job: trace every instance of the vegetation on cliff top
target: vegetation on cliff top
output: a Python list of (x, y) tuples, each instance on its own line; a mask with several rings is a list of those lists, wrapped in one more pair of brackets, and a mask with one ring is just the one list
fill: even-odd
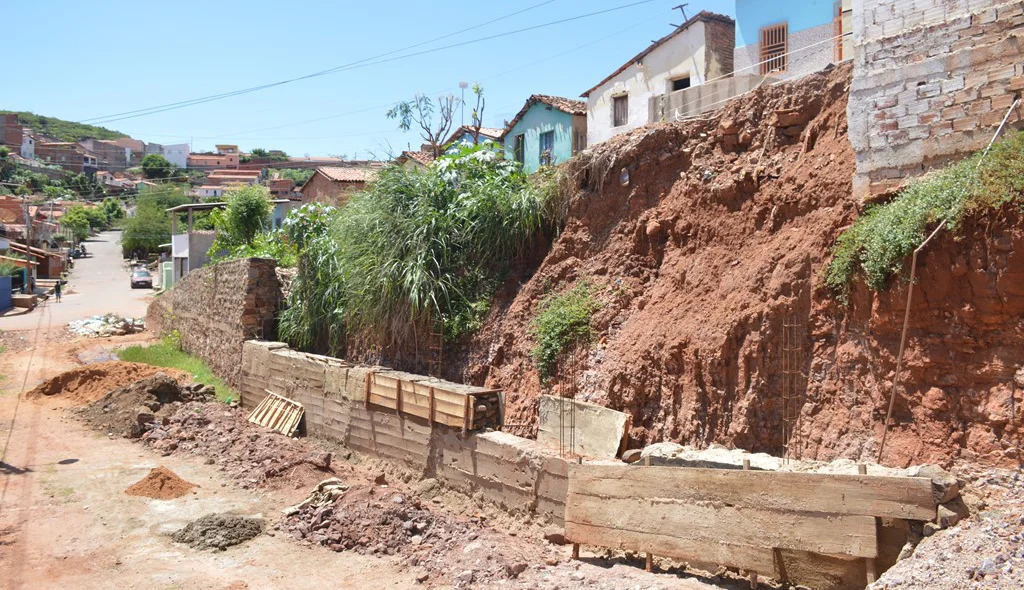
[(980, 152), (958, 163), (913, 182), (888, 203), (871, 207), (849, 228), (840, 235), (833, 249), (833, 258), (826, 270), (825, 285), (844, 298), (848, 295), (850, 283), (861, 274), (869, 287), (877, 291), (886, 289), (892, 276), (902, 271), (908, 258), (939, 222), (946, 222), (946, 229), (956, 235), (964, 218), (978, 211), (997, 208), (1012, 202), (1021, 202), (1024, 195), (1024, 132), (1017, 132), (996, 143), (987, 155)]
[(584, 280), (565, 292), (549, 294), (540, 304), (539, 311), (532, 325), (531, 334), (537, 344), (530, 353), (537, 366), (541, 382), (545, 383), (555, 375), (559, 356), (578, 345), (585, 345), (589, 343), (593, 334), (591, 323), (593, 314), (599, 307), (593, 295), (591, 285)]
[(287, 228), (302, 254), (288, 309), (282, 314), (281, 335), (291, 343), (302, 348), (341, 352), (347, 337), (358, 338), (369, 346), (424, 347), (431, 334), (442, 331), (449, 343), (478, 327), (495, 291), (513, 261), (522, 254), (537, 233), (552, 228), (550, 200), (557, 198), (550, 186), (534, 183), (516, 163), (499, 157), (492, 151), (476, 146), (440, 158), (425, 171), (411, 170), (395, 165), (383, 169), (367, 192), (353, 196), (342, 209), (320, 212), (321, 218), (304, 226), (291, 225)]
[(55, 138), (60, 141), (76, 141), (88, 138), (93, 138), (107, 140), (113, 140), (129, 136), (120, 132), (101, 127), (64, 120), (58, 118), (41, 116), (30, 112), (0, 111), (0, 113), (9, 113), (14, 112), (17, 116), (20, 124), (33, 130), (33, 132)]

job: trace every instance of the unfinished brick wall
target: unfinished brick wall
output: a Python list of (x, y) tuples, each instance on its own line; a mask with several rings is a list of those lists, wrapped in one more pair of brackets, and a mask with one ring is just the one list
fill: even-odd
[(710, 80), (725, 75), (731, 74), (733, 70), (735, 43), (735, 22), (730, 19), (710, 18), (704, 22), (706, 50), (704, 80)]
[[(1024, 33), (1024, 2), (991, 0), (862, 0), (854, 5), (854, 74), (849, 101), (850, 138), (858, 158), (853, 191), (862, 200), (897, 188), (903, 181), (984, 147), (1024, 87), (1024, 49), (1020, 40)], [(1024, 109), (1018, 108), (1010, 116), (1008, 125), (1019, 128), (1024, 120)]]
[(243, 343), (251, 338), (268, 336), (281, 302), (281, 288), (275, 272), (276, 263), (273, 259), (252, 258), (233, 261), (204, 267), (191, 272), (170, 290), (154, 300), (147, 311), (147, 322), (151, 330), (162, 335), (178, 329), (183, 350), (204, 360), (218, 376), (237, 389), (240, 383), (240, 369)]

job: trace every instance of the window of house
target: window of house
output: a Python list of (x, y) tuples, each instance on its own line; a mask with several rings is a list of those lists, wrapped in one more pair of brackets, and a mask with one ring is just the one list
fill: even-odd
[(671, 90), (674, 91), (682, 90), (690, 87), (691, 85), (689, 76), (673, 79), (671, 83)]
[(539, 139), (539, 160), (541, 165), (549, 165), (553, 163), (554, 137), (554, 131), (548, 131), (540, 134)]
[(628, 121), (628, 95), (626, 95), (613, 97), (613, 126), (616, 127), (626, 125)]
[(586, 149), (586, 134), (578, 131), (574, 132), (573, 139), (573, 153), (575, 154), (585, 149)]
[(519, 134), (514, 137), (514, 157), (516, 161), (520, 163), (524, 163), (524, 154), (525, 134)]
[(788, 35), (788, 22), (774, 25), (760, 29), (760, 74), (765, 75), (787, 71)]

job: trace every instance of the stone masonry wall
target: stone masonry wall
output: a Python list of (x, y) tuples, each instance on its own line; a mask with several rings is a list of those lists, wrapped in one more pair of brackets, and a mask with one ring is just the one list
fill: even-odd
[[(854, 74), (848, 106), (850, 137), (857, 157), (854, 192), (861, 200), (895, 190), (906, 178), (916, 176), (984, 147), (1024, 88), (1024, 2), (999, 0), (859, 0), (854, 3)], [(1024, 108), (1018, 107), (1007, 120), (1012, 129), (1022, 127)]]
[(274, 319), (281, 302), (281, 288), (275, 272), (276, 262), (271, 259), (252, 258), (233, 261), (204, 267), (191, 272), (170, 290), (154, 300), (147, 313), (147, 322), (151, 329), (160, 335), (179, 330), (183, 350), (204, 360), (218, 376), (237, 389), (240, 383), (240, 369), (243, 343), (250, 338), (270, 336), (274, 326)]

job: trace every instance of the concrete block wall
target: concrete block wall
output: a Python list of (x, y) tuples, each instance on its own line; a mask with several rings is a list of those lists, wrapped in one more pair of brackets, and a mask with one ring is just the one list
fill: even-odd
[(201, 268), (191, 272), (171, 289), (156, 297), (147, 310), (147, 325), (158, 334), (165, 334), (177, 329), (181, 336), (182, 349), (204, 360), (214, 372), (232, 386), (238, 389), (242, 354), (242, 343), (251, 338), (262, 337), (273, 327), (276, 314), (281, 302), (281, 288), (275, 272), (276, 264), (272, 259), (251, 258), (232, 261)]
[[(833, 25), (828, 24), (797, 31), (789, 31), (789, 56), (786, 72), (771, 75), (775, 80), (786, 80), (799, 77), (819, 71), (835, 61), (835, 44), (829, 41), (835, 36)], [(760, 75), (760, 48), (758, 42), (735, 48), (734, 56), (734, 71), (736, 75)]]
[(392, 411), (379, 411), (365, 404), (366, 375), (381, 368), (352, 365), (339, 359), (297, 352), (280, 342), (250, 341), (243, 344), (240, 386), (242, 405), (247, 408), (254, 408), (270, 390), (302, 403), (306, 411), (304, 422), (307, 434), (340, 443), (356, 451), (386, 460), (424, 477), (432, 477), (449, 487), (470, 494), (481, 494), (484, 499), (511, 512), (535, 514), (562, 524), (568, 483), (568, 463), (534, 441), (499, 432), (461, 434), (461, 430), (436, 425)]
[[(893, 191), (907, 180), (986, 146), (1014, 101), (1024, 90), (1024, 2), (991, 0), (862, 0), (854, 4), (854, 72), (848, 106), (850, 138), (858, 158), (853, 191), (862, 200)], [(1012, 129), (1024, 126), (1024, 109), (1016, 108), (1007, 122)]]

